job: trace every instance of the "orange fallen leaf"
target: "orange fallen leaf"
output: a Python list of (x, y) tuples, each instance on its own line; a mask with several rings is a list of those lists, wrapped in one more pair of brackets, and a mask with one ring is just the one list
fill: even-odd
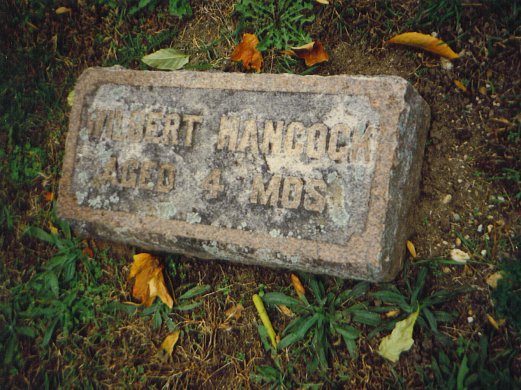
[(409, 32), (400, 34), (393, 37), (387, 41), (389, 43), (406, 45), (422, 49), (434, 53), (451, 60), (459, 58), (459, 55), (452, 50), (446, 43), (441, 40), (430, 35), (413, 32)]
[(44, 198), (47, 202), (51, 202), (54, 198), (54, 196), (53, 192), (44, 192)]
[(226, 319), (227, 320), (231, 319), (232, 317), (237, 320), (238, 319), (239, 319), (244, 309), (243, 305), (239, 303), (240, 304), (235, 305), (231, 307), (225, 311)]
[(165, 338), (160, 347), (159, 352), (160, 359), (163, 361), (167, 361), (169, 357), (171, 357), (174, 347), (176, 344), (179, 338), (180, 332), (179, 330), (175, 330), (175, 331), (171, 333)]
[(409, 240), (407, 240), (406, 243), (407, 248), (410, 254), (414, 259), (415, 257), (416, 259), (417, 255), (414, 244)]
[(147, 253), (141, 253), (134, 255), (134, 261), (131, 267), (129, 278), (135, 277), (135, 282), (133, 287), (132, 294), (135, 298), (140, 300), (145, 307), (150, 307), (158, 296), (168, 307), (173, 308), (173, 300), (166, 287), (163, 275), (163, 266), (157, 258)]
[(257, 72), (261, 72), (263, 58), (261, 53), (256, 48), (259, 42), (258, 38), (254, 34), (244, 33), (242, 40), (235, 48), (231, 56), (231, 61), (242, 61), (244, 68), (248, 70), (253, 69)]
[(459, 80), (455, 79), (454, 82), (454, 83), (458, 89), (459, 89), (464, 92), (467, 92), (467, 89), (465, 85)]
[(299, 47), (292, 47), (291, 50), (283, 51), (284, 54), (293, 55), (298, 57), (304, 60), (307, 67), (312, 66), (318, 63), (324, 62), (329, 60), (329, 57), (322, 44), (318, 41), (315, 41)]
[(297, 275), (293, 274), (291, 274), (291, 282), (299, 298), (302, 298), (304, 295), (305, 297), (305, 289), (302, 284), (300, 280)]
[(94, 257), (94, 253), (92, 249), (88, 246), (87, 246), (83, 249), (82, 253), (89, 258), (93, 258)]

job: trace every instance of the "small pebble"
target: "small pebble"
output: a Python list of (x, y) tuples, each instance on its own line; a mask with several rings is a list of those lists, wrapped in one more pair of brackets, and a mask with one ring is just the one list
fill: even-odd
[(487, 250), (483, 250), (480, 252), (482, 256), (486, 256), (487, 252)]
[(480, 224), (477, 229), (477, 230), (478, 233), (482, 233), (483, 229), (483, 225), (481, 224)]
[(461, 216), (459, 214), (455, 213), (453, 213), (453, 219), (456, 223), (457, 222), (461, 220)]
[(469, 324), (473, 322), (474, 320), (475, 319), (471, 316), (469, 316), (468, 318), (467, 316), (467, 321)]

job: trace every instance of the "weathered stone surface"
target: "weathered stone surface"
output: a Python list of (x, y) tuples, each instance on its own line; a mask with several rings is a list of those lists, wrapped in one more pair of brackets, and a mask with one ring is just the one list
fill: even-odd
[(416, 198), (429, 116), (428, 105), (406, 81), (398, 77), (302, 76), (185, 72), (146, 72), (95, 68), (86, 70), (77, 83), (68, 136), (58, 203), (59, 215), (70, 221), (78, 232), (136, 245), (146, 249), (185, 253), (205, 258), (214, 258), (378, 281), (391, 279), (400, 268), (409, 229), (408, 216)]

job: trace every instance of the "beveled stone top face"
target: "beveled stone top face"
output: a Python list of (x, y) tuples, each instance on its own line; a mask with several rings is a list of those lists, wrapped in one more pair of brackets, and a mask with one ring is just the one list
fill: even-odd
[(145, 216), (268, 234), (274, 237), (292, 237), (305, 240), (317, 240), (342, 245), (355, 232), (362, 232), (367, 219), (369, 192), (374, 170), (380, 117), (366, 99), (343, 94), (268, 92), (151, 86), (131, 86), (108, 83), (99, 86), (88, 98), (81, 117), (72, 187), (79, 206), (115, 211), (122, 211)]
[(76, 86), (58, 201), (58, 212), (81, 231), (149, 248), (252, 263), (283, 266), (314, 272), (373, 280), (390, 279), (402, 263), (398, 255), (404, 251), (395, 243), (405, 239), (407, 227), (404, 221), (417, 189), (429, 114), (428, 106), (406, 81), (398, 77), (260, 75), (200, 72), (151, 72), (93, 68), (83, 72)]

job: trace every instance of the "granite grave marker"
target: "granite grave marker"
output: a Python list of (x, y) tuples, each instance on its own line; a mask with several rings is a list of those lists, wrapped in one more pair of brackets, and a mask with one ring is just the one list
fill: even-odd
[(76, 85), (58, 200), (58, 211), (79, 233), (135, 245), (144, 249), (183, 253), (203, 258), (215, 258), (376, 281), (392, 279), (401, 267), (407, 237), (410, 231), (409, 217), (418, 193), (420, 172), (430, 113), (428, 105), (404, 79), (396, 77), (262, 75), (201, 72), (154, 72), (93, 68), (85, 71)]

